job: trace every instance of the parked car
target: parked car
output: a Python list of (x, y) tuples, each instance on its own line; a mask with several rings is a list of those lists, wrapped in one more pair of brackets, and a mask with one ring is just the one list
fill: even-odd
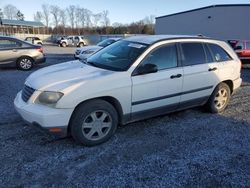
[(6, 66), (15, 66), (18, 68), (22, 70), (31, 70), (35, 63), (36, 64), (40, 63), (44, 63), (46, 59), (44, 54), (43, 53), (43, 49), (41, 46), (35, 45), (29, 43), (15, 38), (9, 37), (0, 37), (0, 65), (1, 67)]
[(43, 45), (43, 42), (40, 38), (36, 37), (27, 37), (26, 36), (25, 41), (31, 43), (32, 44)]
[(154, 35), (156, 36), (135, 36), (118, 41), (97, 52), (85, 61), (74, 61), (56, 65), (36, 71), (27, 78), (23, 90), (18, 93), (14, 102), (16, 109), (27, 122), (37, 125), (53, 133), (64, 135), (71, 134), (76, 141), (85, 145), (91, 146), (105, 142), (115, 133), (118, 124), (123, 124), (196, 106), (205, 105), (211, 113), (220, 113), (226, 108), (231, 96), (240, 86), (242, 81), (240, 77), (241, 62), (227, 42), (200, 37), (184, 36)]
[(60, 41), (67, 38), (67, 36), (58, 36), (57, 38), (56, 36), (55, 42), (59, 44)]
[(63, 47), (72, 46), (82, 47), (88, 45), (88, 41), (82, 36), (69, 36), (69, 37), (62, 39), (59, 41), (59, 46)]
[(86, 59), (96, 52), (105, 47), (121, 39), (122, 38), (108, 38), (110, 39), (106, 39), (100, 42), (96, 45), (86, 46), (81, 48), (77, 48), (74, 55), (75, 59), (82, 59), (82, 60)]
[(250, 60), (250, 40), (230, 40), (227, 42), (229, 42), (241, 60)]

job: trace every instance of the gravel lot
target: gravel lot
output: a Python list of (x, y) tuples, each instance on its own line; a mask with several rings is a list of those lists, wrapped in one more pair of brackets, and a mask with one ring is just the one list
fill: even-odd
[[(233, 96), (229, 106), (223, 114), (216, 115), (207, 113), (200, 108), (191, 109), (135, 123), (120, 127), (114, 137), (109, 141), (99, 146), (89, 148), (77, 145), (72, 138), (56, 139), (34, 127), (26, 125), (15, 111), (13, 105), (13, 101), (16, 94), (22, 87), (25, 79), (31, 72), (18, 71), (14, 69), (0, 69), (0, 150), (0, 187), (153, 187), (250, 187), (250, 181), (250, 69), (242, 69), (243, 85), (237, 94)], [(47, 63), (36, 67), (36, 69), (49, 65), (66, 61), (72, 60), (74, 48), (61, 48), (54, 46), (45, 46), (45, 51), (47, 55)]]

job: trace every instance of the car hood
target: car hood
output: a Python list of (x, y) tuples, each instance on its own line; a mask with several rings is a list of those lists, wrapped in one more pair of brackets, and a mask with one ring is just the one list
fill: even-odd
[(37, 90), (45, 91), (62, 91), (66, 89), (75, 85), (80, 85), (86, 83), (88, 80), (101, 79), (104, 77), (115, 73), (115, 72), (103, 69), (102, 69), (85, 64), (77, 60), (50, 66), (39, 70), (31, 74), (26, 80), (25, 84)]

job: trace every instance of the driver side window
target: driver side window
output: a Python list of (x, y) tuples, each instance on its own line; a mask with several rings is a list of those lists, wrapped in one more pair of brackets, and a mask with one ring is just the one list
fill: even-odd
[(155, 50), (154, 50), (147, 55), (147, 56), (143, 61), (141, 65), (149, 64), (153, 64), (156, 65), (158, 70), (162, 70), (172, 68), (177, 67), (177, 57), (176, 48), (175, 44), (169, 44), (160, 47)]

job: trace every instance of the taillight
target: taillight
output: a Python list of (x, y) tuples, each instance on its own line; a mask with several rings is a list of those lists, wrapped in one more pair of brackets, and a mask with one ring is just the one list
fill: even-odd
[(37, 50), (42, 53), (43, 53), (43, 48), (41, 47), (42, 48), (38, 48)]

